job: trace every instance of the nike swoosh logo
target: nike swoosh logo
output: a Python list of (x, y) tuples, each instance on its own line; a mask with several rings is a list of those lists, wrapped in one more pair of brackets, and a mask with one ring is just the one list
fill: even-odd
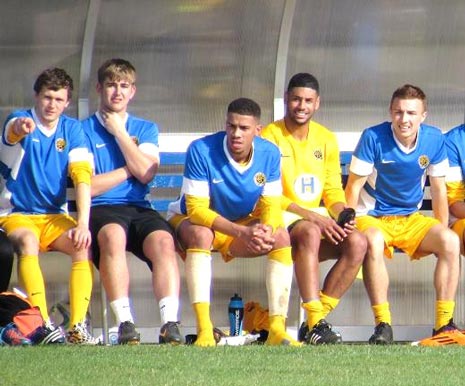
[(213, 184), (217, 184), (222, 182), (225, 180), (221, 179), (217, 179), (215, 178), (212, 180)]
[(107, 144), (105, 143), (101, 143), (103, 144), (96, 144), (96, 147), (97, 149), (105, 147)]
[(33, 138), (32, 140), (33, 142), (37, 142), (40, 143), (39, 139)]
[(381, 163), (384, 164), (395, 163), (395, 161), (393, 160), (382, 160)]

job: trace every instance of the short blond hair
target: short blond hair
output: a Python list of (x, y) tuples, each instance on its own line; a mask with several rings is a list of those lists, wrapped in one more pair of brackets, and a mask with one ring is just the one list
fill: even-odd
[(131, 84), (135, 84), (136, 80), (136, 71), (134, 66), (128, 61), (123, 59), (117, 58), (112, 58), (103, 63), (98, 70), (98, 83), (103, 84), (105, 80), (128, 80)]

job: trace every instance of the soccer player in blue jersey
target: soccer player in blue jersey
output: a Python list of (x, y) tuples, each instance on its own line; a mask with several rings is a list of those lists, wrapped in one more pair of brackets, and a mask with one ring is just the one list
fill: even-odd
[(136, 93), (136, 70), (131, 63), (123, 59), (110, 59), (101, 65), (98, 71), (97, 91), (99, 95), (100, 105), (98, 111), (90, 117), (83, 121), (83, 128), (87, 136), (94, 163), (94, 174), (92, 178), (92, 203), (90, 223), (93, 239), (93, 259), (100, 272), (101, 278), (119, 327), (117, 340), (121, 344), (139, 344), (140, 336), (136, 329), (129, 299), (129, 273), (127, 264), (126, 251), (130, 251), (148, 265), (152, 272), (153, 291), (159, 305), (162, 324), (159, 337), (159, 343), (180, 344), (183, 340), (179, 330), (178, 315), (180, 280), (173, 231), (168, 223), (159, 213), (152, 209), (149, 199), (149, 185), (159, 168), (158, 128), (156, 124), (127, 113), (128, 104)]
[[(0, 223), (14, 244), (19, 257), (19, 277), (32, 304), (39, 307), (47, 326), (45, 334), (38, 343), (65, 342), (61, 329), (53, 327), (48, 314), (44, 281), (39, 264), (39, 252), (54, 250), (70, 254), (72, 261), (70, 280), (71, 327), (66, 336), (68, 343), (85, 344), (97, 343), (87, 330), (85, 319), (91, 295), (92, 285), (92, 264), (89, 258), (91, 235), (89, 230), (90, 186), (91, 169), (85, 137), (79, 121), (62, 114), (70, 103), (73, 87), (73, 80), (63, 69), (54, 68), (43, 71), (34, 83), (35, 103), (32, 109), (13, 112), (7, 117), (2, 138), (2, 150), (0, 154), (1, 172), (6, 184), (0, 195), (1, 216)], [(67, 215), (67, 176), (72, 178), (76, 192), (77, 220)]]
[[(374, 313), (376, 328), (369, 340), (370, 344), (388, 344), (393, 342), (391, 315), (388, 300), (388, 288), (389, 280), (384, 257), (392, 258), (394, 247), (401, 249), (414, 260), (433, 253), (437, 258), (434, 280), (436, 293), (435, 324), (432, 337), (422, 343), (436, 345), (446, 335), (463, 340), (453, 321), (455, 298), (459, 275), (459, 239), (447, 226), (448, 212), (445, 179), (448, 168), (448, 162), (444, 137), (440, 130), (423, 123), (427, 114), (427, 103), (425, 94), (420, 88), (407, 84), (397, 89), (392, 96), (390, 106), (391, 122), (385, 122), (367, 129), (363, 132), (352, 158), (346, 192), (348, 204), (357, 208), (357, 227), (368, 236), (368, 253), (363, 266), (364, 281)], [(434, 217), (427, 217), (419, 213), (424, 193), (425, 180), (429, 175)]]
[(210, 291), (212, 275), (211, 262), (211, 250), (218, 250), (226, 261), (238, 257), (251, 257), (267, 255), (266, 281), (268, 300), (270, 326), (267, 345), (302, 345), (287, 334), (285, 326), (293, 271), (289, 236), (283, 225), (281, 207), (280, 152), (274, 144), (257, 136), (260, 131), (260, 107), (255, 101), (245, 98), (238, 98), (228, 105), (225, 130), (194, 141), (188, 148), (180, 199), (169, 206), (168, 215), (169, 220), (176, 230), (179, 243), (185, 258), (185, 274), (190, 298), (197, 320), (197, 338), (194, 344), (201, 347), (216, 346), (210, 315)]
[(465, 215), (465, 128), (465, 124), (461, 124), (445, 134), (450, 168), (446, 177), (448, 200), (450, 214), (449, 223), (452, 230), (458, 234), (460, 241), (461, 254), (464, 255)]

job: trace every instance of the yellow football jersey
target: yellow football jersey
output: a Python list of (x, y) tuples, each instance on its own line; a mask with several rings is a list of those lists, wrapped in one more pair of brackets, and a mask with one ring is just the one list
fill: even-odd
[(326, 208), (330, 208), (334, 204), (338, 202), (346, 203), (344, 191), (342, 187), (339, 146), (335, 134), (316, 122), (310, 120), (308, 138), (303, 141), (296, 140), (286, 129), (284, 120), (279, 120), (268, 125), (262, 131), (262, 136), (274, 143), (280, 148), (283, 192), (283, 209), (285, 209), (293, 202), (305, 208), (310, 209), (320, 207), (322, 199)]

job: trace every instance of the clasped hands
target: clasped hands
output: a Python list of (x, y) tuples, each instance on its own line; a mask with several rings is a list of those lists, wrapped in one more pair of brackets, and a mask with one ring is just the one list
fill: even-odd
[(258, 223), (251, 226), (246, 227), (247, 229), (244, 235), (247, 243), (247, 248), (254, 254), (259, 255), (266, 254), (271, 251), (275, 243), (275, 239), (273, 236), (273, 228), (269, 225)]

